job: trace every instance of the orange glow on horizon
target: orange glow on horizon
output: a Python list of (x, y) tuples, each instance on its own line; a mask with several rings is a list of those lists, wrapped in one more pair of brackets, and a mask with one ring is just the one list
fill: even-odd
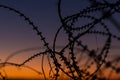
[[(44, 79), (44, 76), (42, 74), (38, 74), (37, 73), (26, 68), (17, 68), (17, 67), (5, 67), (4, 71), (5, 70), (6, 73), (7, 74), (7, 77), (9, 79), (9, 78), (24, 78), (24, 79)], [(120, 79), (120, 75), (118, 74), (117, 76), (115, 72), (113, 72), (113, 76), (110, 76), (110, 79)], [(104, 71), (104, 74), (106, 77), (108, 77), (109, 72), (111, 72), (108, 70), (108, 71)], [(66, 78), (66, 75), (65, 74), (63, 76), (60, 76), (60, 78)], [(49, 71), (45, 72), (46, 74), (49, 73)], [(48, 75), (45, 76), (48, 77)], [(4, 76), (5, 74), (3, 74)], [(92, 70), (91, 70), (92, 71)], [(4, 73), (4, 72), (3, 72)]]
[[(6, 66), (2, 69), (4, 69), (7, 75), (7, 78), (20, 78), (31, 79), (35, 78), (36, 79), (44, 79), (44, 75), (43, 74), (39, 74), (32, 70), (30, 70), (30, 69), (23, 66), (19, 68), (20, 67), (10, 66)], [(40, 56), (38, 57), (37, 57), (33, 59), (29, 62), (26, 64), (24, 65), (27, 65), (31, 67), (36, 69), (42, 73), (41, 64), (41, 59), (42, 57)], [(19, 64), (20, 63), (29, 58), (29, 56), (30, 56), (32, 55), (17, 54), (19, 55), (17, 55), (10, 59), (10, 62), (14, 62)], [(49, 72), (50, 68), (47, 60), (47, 58), (45, 55), (44, 63), (43, 67), (44, 66), (45, 73), (47, 78), (49, 77)], [(86, 53), (81, 60), (80, 64), (79, 64), (81, 69), (83, 68), (84, 70), (84, 66), (82, 67), (80, 66), (84, 65), (84, 62), (85, 64), (87, 60), (84, 58), (88, 57), (86, 55)], [(113, 79), (113, 78), (117, 79), (120, 78), (120, 75), (115, 73), (114, 71), (113, 74), (110, 78)], [(104, 76), (109, 77), (108, 74), (110, 73), (110, 69), (106, 69), (108, 70), (102, 71), (104, 75)], [(88, 71), (88, 72), (92, 72), (91, 73), (95, 71), (93, 70), (97, 67), (93, 65), (92, 66)], [(65, 74), (62, 74), (62, 76), (60, 72), (60, 78), (69, 78), (67, 77), (66, 76)], [(4, 76), (5, 75), (4, 71), (0, 70), (1, 74), (2, 72)], [(77, 56), (76, 58), (80, 57), (78, 56), (80, 55), (76, 55)], [(52, 59), (50, 59), (51, 61), (52, 64)], [(0, 60), (3, 61), (3, 59)], [(24, 55), (24, 57), (22, 56)]]
[[(27, 78), (31, 79), (35, 78), (36, 79), (44, 79), (44, 75), (43, 74), (39, 74), (34, 71), (29, 69), (30, 68), (23, 67), (23, 66), (19, 68), (20, 67), (10, 66), (5, 66), (3, 69), (2, 71), (1, 69), (0, 72), (3, 73), (4, 76), (5, 74), (5, 73), (7, 74), (7, 78)], [(26, 64), (29, 65), (30, 65), (30, 67), (37, 69), (39, 71), (41, 72), (39, 73), (42, 73), (41, 66), (39, 59), (41, 57), (36, 58), (38, 59), (32, 59), (34, 60)], [(46, 77), (50, 77), (48, 76), (49, 72), (50, 69), (47, 61), (45, 61), (44, 62), (44, 68), (46, 76)], [(113, 78), (117, 79), (120, 78), (120, 75), (115, 73), (114, 70), (112, 73), (114, 74), (109, 78), (113, 79)], [(108, 77), (109, 72), (110, 74), (110, 69), (106, 69), (108, 70), (103, 71), (104, 76)], [(92, 73), (92, 71), (93, 73), (96, 66), (93, 66), (93, 67), (88, 70), (88, 71)], [(66, 75), (64, 74), (59, 76), (61, 77), (59, 78), (66, 78)], [(4, 72), (3, 70), (4, 70), (5, 70), (5, 72), (4, 74)], [(46, 60), (46, 58), (44, 59)]]

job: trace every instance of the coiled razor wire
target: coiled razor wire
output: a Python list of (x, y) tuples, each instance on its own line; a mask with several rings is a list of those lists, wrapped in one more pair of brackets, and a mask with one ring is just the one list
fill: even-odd
[[(120, 41), (120, 37), (118, 35), (114, 35), (111, 31), (110, 27), (105, 23), (106, 19), (110, 20), (114, 23), (117, 22), (110, 18), (111, 17), (116, 13), (120, 13), (120, 0), (115, 1), (117, 2), (111, 3), (105, 0), (101, 0), (101, 2), (96, 0), (87, 0), (89, 1), (91, 5), (81, 10), (77, 13), (71, 15), (65, 16), (61, 15), (65, 13), (63, 13), (61, 8), (62, 0), (58, 0), (58, 6), (57, 4), (59, 18), (61, 22), (61, 25), (56, 32), (55, 35), (52, 48), (49, 44), (45, 39), (45, 37), (43, 36), (41, 31), (39, 31), (38, 26), (36, 26), (32, 20), (19, 11), (13, 8), (4, 5), (0, 5), (0, 8), (8, 9), (9, 10), (16, 13), (17, 14), (27, 22), (37, 34), (40, 38), (43, 43), (44, 49), (43, 51), (38, 53), (34, 53), (33, 56), (30, 57), (24, 61), (20, 64), (15, 63), (13, 62), (9, 62), (9, 59), (13, 56), (23, 51), (19, 51), (10, 55), (6, 60), (5, 62), (0, 63), (1, 67), (2, 68), (3, 68), (8, 65), (12, 65), (18, 67), (26, 67), (39, 73), (43, 75), (45, 80), (49, 79), (54, 80), (58, 80), (62, 79), (62, 76), (65, 75), (66, 79), (75, 80), (108, 80), (112, 74), (114, 72), (119, 79), (120, 79), (120, 66), (119, 62), (120, 60), (120, 56), (118, 56), (112, 59), (113, 60), (108, 60), (109, 55), (112, 48), (113, 42), (111, 42), (115, 39), (119, 42)], [(42, 72), (36, 70), (31, 68), (28, 66), (26, 66), (26, 63), (28, 63), (32, 60), (40, 56), (42, 56), (41, 64)], [(101, 45), (100, 43), (99, 45), (99, 40), (97, 40), (99, 36), (105, 39), (102, 42), (102, 47), (100, 48), (94, 49), (91, 44), (87, 44), (91, 42), (89, 42), (89, 38), (85, 38), (85, 39), (88, 43), (85, 42), (83, 38), (89, 35), (92, 37), (96, 35), (96, 40), (97, 46)], [(68, 41), (65, 46), (60, 47), (58, 51), (58, 46), (56, 43), (58, 36), (61, 31), (64, 31), (67, 36)], [(44, 64), (44, 59), (46, 55), (48, 60), (50, 69), (49, 72), (49, 76), (46, 76), (46, 75), (43, 64)], [(103, 14), (98, 17), (90, 14), (97, 12), (101, 13)], [(84, 24), (83, 25), (81, 21), (80, 23), (80, 19), (85, 19), (89, 21)], [(103, 71), (110, 69), (112, 70), (107, 73), (108, 76), (105, 76), (105, 72)], [(0, 76), (5, 80), (7, 76), (3, 76), (1, 72)], [(119, 25), (116, 25), (112, 27), (116, 27), (118, 29), (120, 29)], [(78, 21), (80, 25), (76, 25)], [(99, 28), (103, 28), (100, 31)], [(26, 52), (27, 50), (29, 51), (31, 49), (27, 49)]]

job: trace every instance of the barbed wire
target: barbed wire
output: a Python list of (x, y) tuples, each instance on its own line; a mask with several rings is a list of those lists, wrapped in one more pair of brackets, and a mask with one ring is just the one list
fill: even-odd
[[(50, 47), (48, 42), (47, 42), (45, 37), (43, 36), (41, 31), (39, 31), (38, 26), (36, 26), (32, 20), (19, 11), (13, 8), (4, 5), (0, 5), (0, 8), (8, 9), (9, 10), (15, 13), (16, 13), (28, 23), (37, 34), (40, 38), (43, 43), (44, 49), (43, 51), (36, 53), (35, 53), (27, 59), (21, 63), (20, 64), (12, 62), (9, 62), (9, 59), (21, 52), (24, 51), (28, 51), (32, 49), (30, 49), (19, 51), (10, 55), (5, 61), (0, 63), (1, 67), (2, 68), (3, 68), (8, 65), (16, 66), (17, 67), (21, 67), (26, 66), (26, 63), (30, 63), (29, 62), (37, 57), (42, 56), (41, 65), (42, 72), (36, 70), (28, 66), (26, 67), (37, 72), (43, 75), (45, 80), (50, 79), (54, 80), (58, 80), (61, 79), (62, 75), (66, 75), (67, 78), (73, 80), (106, 80), (110, 78), (110, 77), (105, 76), (105, 75), (104, 71), (110, 69), (112, 70), (108, 73), (108, 76), (111, 76), (113, 71), (117, 76), (119, 78), (120, 71), (120, 67), (119, 63), (120, 59), (120, 56), (118, 56), (112, 60), (109, 60), (108, 57), (112, 48), (113, 40), (116, 39), (119, 43), (120, 39), (119, 35), (116, 35), (111, 32), (111, 29), (105, 22), (106, 19), (111, 20), (108, 18), (112, 16), (116, 13), (119, 13), (120, 0), (118, 0), (114, 3), (110, 3), (106, 0), (102, 0), (102, 2), (95, 0), (87, 0), (92, 4), (88, 7), (87, 5), (85, 9), (81, 10), (77, 13), (71, 15), (65, 16), (61, 15), (64, 14), (61, 7), (62, 1), (63, 0), (58, 0), (58, 6), (57, 4), (58, 10), (58, 15), (61, 22), (61, 25), (56, 32), (54, 38), (52, 47)], [(98, 38), (97, 37), (101, 36), (106, 39), (100, 44), (99, 43), (96, 45), (102, 45), (101, 49), (96, 49), (90, 47), (94, 45), (90, 45), (84, 42), (83, 37), (86, 37), (86, 35), (90, 35), (92, 36), (97, 35), (96, 41), (99, 42)], [(65, 46), (63, 46), (58, 50), (56, 42), (60, 31), (64, 31), (67, 36), (68, 41)], [(46, 76), (45, 70), (43, 64), (44, 66), (44, 57), (47, 56), (47, 58), (50, 70), (49, 72), (49, 76)], [(85, 21), (87, 22), (83, 25), (82, 22), (78, 22), (82, 25), (76, 25), (80, 18), (84, 18), (90, 21), (90, 22)], [(99, 17), (90, 14), (97, 12), (102, 13)], [(5, 80), (5, 75), (4, 78), (1, 72), (0, 76), (1, 76), (3, 80)], [(88, 43), (91, 43), (89, 39), (89, 37), (87, 37)], [(116, 21), (112, 19), (113, 24)], [(116, 27), (118, 28), (119, 27), (115, 25), (112, 27)], [(98, 30), (100, 26), (101, 29), (102, 27), (102, 30)], [(77, 49), (79, 51), (76, 51), (76, 47)]]

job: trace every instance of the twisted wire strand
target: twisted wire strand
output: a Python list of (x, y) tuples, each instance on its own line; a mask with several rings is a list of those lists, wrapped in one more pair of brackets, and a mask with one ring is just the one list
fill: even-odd
[[(107, 60), (110, 52), (113, 39), (115, 39), (119, 42), (120, 41), (120, 37), (116, 35), (113, 34), (108, 26), (104, 21), (109, 17), (115, 14), (115, 13), (119, 13), (120, 5), (120, 0), (118, 0), (114, 3), (109, 3), (108, 1), (104, 0), (100, 1), (94, 0), (87, 0), (92, 3), (91, 4), (91, 5), (82, 10), (79, 10), (79, 12), (71, 15), (65, 16), (63, 17), (62, 9), (61, 8), (62, 0), (58, 0), (58, 5), (57, 3), (58, 10), (58, 14), (61, 24), (61, 25), (57, 30), (55, 34), (52, 47), (50, 47), (48, 42), (44, 39), (46, 39), (39, 30), (37, 26), (27, 17), (22, 13), (19, 11), (15, 9), (4, 5), (0, 5), (1, 8), (7, 9), (16, 13), (25, 20), (28, 24), (32, 26), (33, 30), (35, 30), (37, 34), (40, 38), (43, 43), (44, 48), (45, 46), (45, 51), (41, 51), (37, 53), (35, 53), (20, 64), (9, 62), (8, 63), (9, 59), (21, 52), (18, 52), (10, 55), (5, 61), (6, 62), (0, 63), (0, 64), (2, 67), (2, 68), (8, 65), (12, 65), (17, 67), (21, 67), (28, 63), (32, 60), (38, 57), (42, 56), (41, 66), (43, 75), (45, 80), (47, 80), (47, 78), (44, 67), (44, 61), (45, 61), (44, 57), (47, 56), (47, 58), (50, 70), (49, 73), (49, 78), (53, 79), (54, 80), (59, 80), (60, 78), (60, 72), (61, 72), (67, 76), (69, 78), (75, 80), (101, 80), (108, 79), (107, 77), (103, 75), (103, 71), (102, 70), (110, 68), (118, 74), (120, 73), (120, 68), (118, 64), (118, 66), (113, 65), (118, 63), (119, 65), (120, 58), (120, 57), (115, 58), (114, 60), (108, 61)], [(101, 36), (106, 38), (101, 49), (99, 52), (94, 49), (90, 49), (89, 45), (85, 44), (83, 40), (81, 38), (86, 36), (88, 34), (101, 35)], [(58, 38), (58, 36), (62, 30), (64, 31), (67, 36), (68, 43), (64, 46), (61, 47), (59, 51), (57, 51), (57, 46), (56, 42)], [(87, 23), (81, 26), (75, 26), (75, 24), (82, 18), (87, 18), (85, 19), (92, 21), (89, 23)], [(105, 13), (101, 15), (97, 18), (93, 15), (89, 15), (98, 11), (99, 12), (105, 11)], [(98, 26), (96, 25), (101, 25), (99, 26), (103, 28), (103, 31), (101, 31), (97, 30)], [(89, 72), (90, 68), (94, 67), (95, 65), (95, 69), (93, 69), (93, 72)], [(31, 68), (32, 67), (26, 67), (32, 70), (37, 72), (37, 71)], [(82, 66), (84, 67), (78, 66), (82, 63), (86, 63)], [(76, 46), (79, 50), (79, 52), (76, 52)], [(80, 57), (78, 58), (77, 54), (80, 54)], [(86, 55), (87, 56), (85, 60), (84, 55)], [(85, 62), (81, 59), (84, 58)], [(66, 57), (66, 55), (68, 56), (70, 57)], [(52, 60), (53, 62), (49, 61)]]

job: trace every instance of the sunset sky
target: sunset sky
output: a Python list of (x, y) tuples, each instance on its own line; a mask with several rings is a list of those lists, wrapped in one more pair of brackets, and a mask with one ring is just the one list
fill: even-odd
[[(15, 13), (6, 9), (0, 8), (0, 62), (4, 62), (9, 55), (16, 52), (16, 51), (20, 51), (23, 50), (23, 52), (19, 53), (19, 54), (12, 57), (9, 61), (10, 62), (21, 63), (25, 60), (31, 56), (36, 53), (41, 52), (45, 49), (44, 48), (43, 44), (40, 39), (36, 34), (36, 32), (32, 30), (32, 28), (24, 19), (20, 17)], [(28, 17), (34, 22), (34, 24), (38, 26), (40, 31), (42, 32), (43, 36), (45, 36), (46, 40), (49, 44), (49, 46), (53, 47), (52, 46), (53, 42), (56, 31), (60, 26), (61, 25), (60, 20), (58, 16), (57, 7), (57, 1), (59, 0), (0, 0), (0, 5), (5, 5), (14, 8), (19, 11), (23, 13)], [(43, 78), (43, 75), (39, 74), (37, 74), (33, 69), (33, 71), (28, 68), (24, 67), (20, 68), (12, 66), (7, 66), (4, 68), (0, 69), (0, 72), (4, 74), (3, 75), (7, 74), (7, 77), (11, 77), (14, 78), (19, 77), (34, 78)], [(90, 5), (88, 1), (86, 0), (63, 0), (62, 5), (63, 12), (64, 16), (73, 14), (86, 7)], [(25, 64), (36, 70), (41, 72), (41, 65), (40, 60), (41, 62), (41, 57), (37, 57), (29, 63)], [(110, 53), (115, 56), (118, 55), (120, 56), (119, 51), (120, 53), (120, 42), (114, 39)], [(57, 40), (57, 46), (63, 46), (66, 44), (67, 40), (64, 30), (63, 32), (61, 31)], [(88, 35), (83, 38), (85, 44), (85, 42), (92, 48), (96, 48), (97, 43), (94, 43), (95, 39), (96, 38)], [(112, 33), (118, 36), (120, 36), (120, 33), (117, 29), (112, 23), (108, 22), (107, 23), (108, 25), (111, 30)], [(101, 39), (101, 35), (98, 39), (98, 47), (101, 48), (102, 44), (101, 44), (103, 39)], [(43, 68), (48, 69), (48, 63), (46, 60)], [(117, 14), (114, 16), (117, 21), (120, 17), (120, 15)], [(92, 38), (89, 41), (87, 40), (88, 36)], [(25, 49), (31, 49), (29, 48), (33, 48), (33, 50), (28, 50), (28, 51)], [(109, 56), (110, 58), (111, 60), (111, 56)], [(47, 70), (46, 73), (48, 74)], [(111, 3), (112, 0), (110, 0)], [(83, 21), (81, 22), (86, 22), (84, 21)]]

